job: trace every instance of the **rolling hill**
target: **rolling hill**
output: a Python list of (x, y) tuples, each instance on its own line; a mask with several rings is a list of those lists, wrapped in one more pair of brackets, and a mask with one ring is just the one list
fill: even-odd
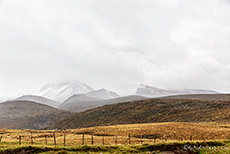
[(47, 127), (47, 129), (62, 128), (76, 128), (96, 126), (102, 126), (118, 124), (126, 124), (145, 123), (168, 122), (230, 122), (230, 100), (226, 101), (201, 100), (181, 99), (175, 99), (161, 98), (159, 99), (152, 99), (136, 101), (122, 103), (110, 105), (105, 105), (105, 106), (79, 113), (69, 117)]
[[(111, 99), (101, 100), (98, 97), (98, 101), (96, 98), (88, 97), (83, 94), (79, 94), (79, 95), (74, 96), (70, 98), (65, 102), (59, 106), (59, 109), (64, 110), (66, 110), (74, 112), (81, 112), (98, 107), (106, 105), (119, 103), (124, 102), (139, 100), (143, 100), (148, 98), (140, 96), (138, 96), (132, 95), (134, 96), (128, 96), (116, 98)], [(81, 95), (81, 97), (78, 96)]]
[(10, 102), (5, 102), (0, 104), (0, 126), (1, 128), (20, 129), (40, 129), (60, 120), (65, 118), (68, 116), (72, 115), (72, 113), (66, 111), (62, 111), (52, 107), (45, 105), (29, 101), (12, 101)]
[(30, 101), (46, 105), (57, 108), (60, 104), (61, 103), (45, 98), (40, 96), (30, 95), (25, 95), (23, 96), (22, 96), (16, 99), (16, 100), (29, 101)]

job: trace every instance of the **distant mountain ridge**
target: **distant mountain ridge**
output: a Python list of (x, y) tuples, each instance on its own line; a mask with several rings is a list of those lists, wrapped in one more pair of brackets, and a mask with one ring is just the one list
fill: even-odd
[[(65, 101), (61, 104), (59, 105), (59, 109), (68, 110), (68, 111), (77, 112), (85, 111), (85, 110), (94, 108), (99, 106), (103, 104), (104, 105), (106, 105), (105, 100), (108, 100), (117, 98), (121, 97), (116, 93), (105, 89), (101, 89), (97, 90), (91, 91), (90, 92), (83, 94), (76, 94), (72, 96)], [(110, 102), (108, 101), (107, 101), (108, 103)], [(103, 102), (105, 103), (102, 103)]]
[(178, 95), (195, 94), (219, 94), (218, 92), (211, 90), (195, 89), (190, 89), (174, 90), (169, 90), (157, 88), (141, 84), (141, 85), (138, 86), (136, 91), (136, 95), (138, 95), (148, 97), (160, 97), (174, 95)]
[(132, 95), (132, 96), (119, 97), (111, 99), (100, 100), (92, 99), (88, 98), (88, 100), (75, 99), (71, 99), (71, 98), (65, 102), (61, 104), (58, 108), (64, 110), (75, 112), (82, 112), (87, 110), (92, 109), (106, 105), (117, 104), (117, 103), (133, 101), (142, 100), (148, 99), (148, 98), (141, 96)]
[(87, 101), (98, 100), (111, 99), (115, 98), (120, 97), (117, 93), (104, 89), (100, 89), (98, 90), (94, 90), (87, 93), (79, 94), (75, 94), (62, 103), (63, 104), (73, 101)]

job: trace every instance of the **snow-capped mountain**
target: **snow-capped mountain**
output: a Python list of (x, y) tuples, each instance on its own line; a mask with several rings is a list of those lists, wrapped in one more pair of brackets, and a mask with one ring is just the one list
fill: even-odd
[(61, 83), (53, 84), (48, 84), (43, 87), (36, 95), (51, 99), (57, 101), (61, 103), (70, 97), (75, 94), (80, 94), (89, 92), (94, 90), (94, 89), (84, 83), (80, 82), (65, 82)]
[(190, 89), (174, 90), (167, 90), (153, 87), (145, 85), (141, 84), (143, 85), (138, 86), (136, 91), (136, 95), (138, 95), (148, 97), (160, 97), (165, 96), (176, 95), (193, 94), (218, 94), (218, 92), (211, 90), (195, 89)]
[(51, 106), (55, 108), (56, 108), (61, 104), (58, 102), (54, 101), (47, 98), (41, 97), (42, 96), (29, 95), (26, 95), (22, 96), (16, 99), (17, 100), (30, 101), (46, 105)]

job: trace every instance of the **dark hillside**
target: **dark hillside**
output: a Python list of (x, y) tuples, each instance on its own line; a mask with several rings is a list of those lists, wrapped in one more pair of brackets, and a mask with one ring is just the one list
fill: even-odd
[(162, 98), (160, 99), (153, 99), (138, 101), (129, 102), (110, 105), (105, 106), (79, 113), (60, 121), (55, 124), (48, 127), (48, 129), (61, 128), (76, 128), (107, 125), (122, 124), (146, 123), (165, 122), (220, 122), (230, 122), (230, 101), (209, 101), (199, 100), (177, 99), (167, 99)]

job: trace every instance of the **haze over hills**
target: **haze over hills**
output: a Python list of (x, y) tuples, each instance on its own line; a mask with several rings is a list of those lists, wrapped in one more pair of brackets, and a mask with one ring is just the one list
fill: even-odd
[(163, 97), (167, 99), (167, 98), (170, 99), (184, 99), (199, 100), (205, 100), (209, 101), (207, 100), (220, 101), (230, 101), (230, 94), (193, 94), (189, 95), (179, 95), (173, 96)]
[(90, 92), (82, 94), (75, 94), (62, 103), (61, 105), (62, 105), (75, 101), (73, 102), (86, 101), (84, 102), (89, 101), (93, 101), (100, 100), (111, 99), (120, 97), (117, 93), (104, 89), (100, 89), (98, 90), (90, 91)]
[(54, 107), (75, 112), (81, 112), (90, 109), (108, 104), (113, 104), (123, 102), (125, 102), (120, 100), (130, 101), (134, 101), (134, 98), (138, 98), (136, 99), (139, 100), (140, 96), (152, 98), (155, 97), (159, 97), (176, 95), (193, 94), (217, 94), (219, 93), (211, 90), (198, 90), (194, 89), (184, 90), (167, 90), (153, 87), (141, 84), (137, 87), (136, 92), (136, 96), (130, 94), (130, 96), (121, 96), (125, 98), (117, 99), (113, 99), (121, 97), (115, 92), (104, 89), (95, 90), (86, 84), (82, 82), (61, 82), (59, 83), (51, 84), (47, 84), (41, 88), (41, 90), (35, 95), (23, 95), (15, 100), (20, 100), (31, 101), (47, 105)]
[[(104, 89), (101, 89), (97, 90), (91, 91), (85, 94), (82, 94), (83, 95), (84, 95), (88, 97), (102, 99), (111, 99), (115, 98), (120, 97), (116, 92), (114, 92)], [(80, 95), (81, 95), (81, 94), (77, 94)]]
[(211, 90), (194, 89), (190, 89), (174, 90), (169, 90), (157, 88), (141, 84), (141, 85), (138, 86), (136, 91), (136, 95), (138, 95), (148, 97), (160, 97), (173, 95), (177, 95), (194, 94), (219, 94), (218, 92)]
[(23, 96), (22, 96), (16, 99), (17, 100), (21, 100), (34, 102), (46, 105), (57, 108), (61, 103), (51, 100), (50, 99), (39, 96), (31, 95), (25, 95)]
[(85, 101), (98, 100), (111, 99), (115, 98), (120, 97), (117, 93), (104, 89), (100, 89), (98, 90), (90, 91), (90, 92), (82, 94), (75, 94), (67, 99), (67, 100), (62, 103), (63, 104), (73, 101)]
[(1, 128), (20, 129), (40, 129), (45, 127), (53, 123), (72, 115), (72, 113), (67, 111), (62, 111), (58, 109), (45, 105), (29, 101), (23, 101), (17, 100), (19, 101), (13, 101), (5, 102), (0, 104), (0, 126)]
[[(85, 111), (86, 112), (77, 113), (69, 117), (54, 124), (52, 124), (46, 129), (63, 128), (79, 128), (84, 127), (99, 126), (119, 124), (149, 123), (164, 122), (230, 122), (230, 100), (226, 101), (202, 100), (180, 99), (175, 99), (161, 98), (159, 99), (152, 99), (128, 102), (109, 105)], [(224, 95), (221, 96), (225, 97)]]
[(40, 91), (35, 95), (40, 96), (54, 100), (61, 103), (63, 102), (70, 97), (75, 94), (87, 93), (87, 92), (95, 90), (86, 84), (81, 82), (62, 82), (64, 83), (48, 84), (42, 87)]
[(88, 100), (86, 100), (87, 98), (84, 100), (78, 99), (78, 97), (75, 99), (70, 99), (63, 103), (59, 106), (59, 109), (66, 110), (74, 112), (80, 112), (84, 111), (98, 107), (111, 104), (115, 104), (117, 103), (133, 101), (138, 100), (143, 100), (148, 99), (148, 98), (141, 96), (131, 95), (133, 96), (128, 96), (116, 98), (111, 99), (101, 100), (92, 99), (88, 98)]

